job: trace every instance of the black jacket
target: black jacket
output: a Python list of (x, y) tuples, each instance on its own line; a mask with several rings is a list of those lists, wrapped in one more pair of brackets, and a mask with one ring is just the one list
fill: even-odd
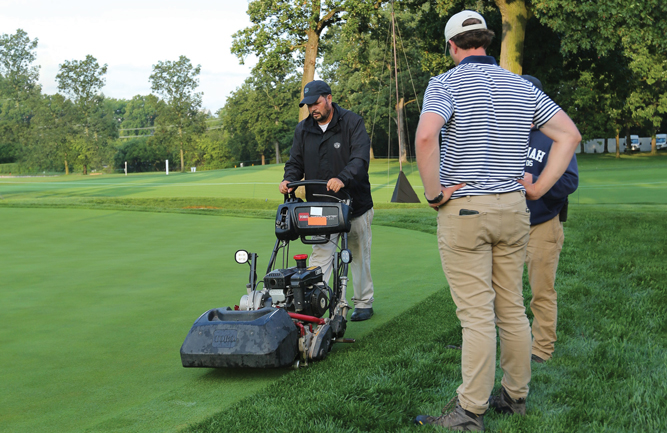
[[(352, 198), (352, 218), (358, 217), (373, 207), (368, 171), (370, 156), (370, 141), (362, 117), (333, 103), (334, 114), (327, 129), (324, 133), (311, 115), (299, 123), (296, 128), (289, 160), (285, 165), (284, 180), (293, 181), (301, 180), (304, 176), (306, 180), (328, 180), (335, 177), (341, 180)], [(314, 193), (332, 195), (332, 192), (327, 192), (325, 187), (311, 186), (306, 189), (306, 197), (308, 201), (331, 201), (324, 197), (313, 197)]]

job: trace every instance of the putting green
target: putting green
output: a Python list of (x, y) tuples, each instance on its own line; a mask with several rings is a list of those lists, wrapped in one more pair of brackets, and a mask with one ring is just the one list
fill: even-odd
[[(195, 215), (89, 210), (0, 208), (4, 228), (0, 233), (0, 262), (3, 266), (0, 294), (0, 384), (0, 424), (5, 432), (34, 431), (47, 427), (52, 431), (174, 431), (222, 409), (266, 385), (290, 370), (233, 370), (185, 369), (180, 366), (179, 348), (193, 321), (207, 309), (236, 304), (245, 292), (248, 266), (235, 264), (232, 254), (241, 247), (260, 254), (260, 273), (264, 270), (275, 240), (272, 221)], [(350, 323), (346, 337), (358, 338), (445, 286), (434, 236), (376, 225), (373, 229), (373, 274), (376, 287), (375, 316), (370, 322)], [(310, 248), (295, 242), (289, 254), (308, 252)], [(340, 345), (333, 352), (346, 349)]]

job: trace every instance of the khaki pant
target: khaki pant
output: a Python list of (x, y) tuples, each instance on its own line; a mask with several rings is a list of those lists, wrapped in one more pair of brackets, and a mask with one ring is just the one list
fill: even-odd
[(532, 326), (533, 341), (532, 346), (532, 353), (545, 360), (551, 359), (556, 341), (557, 311), (557, 294), (554, 286), (558, 263), (564, 240), (564, 234), (562, 224), (557, 216), (552, 219), (543, 223), (531, 226), (530, 237), (527, 248), (527, 258), (526, 262), (528, 271), (530, 287), (532, 292), (531, 309), (534, 315)]
[[(374, 288), (371, 276), (371, 248), (372, 240), (371, 225), (375, 209), (371, 209), (360, 216), (351, 220), (351, 230), (348, 235), (348, 248), (352, 255), (352, 261), (349, 266), (352, 274), (354, 292), (353, 301), (355, 308), (371, 308), (373, 301)], [(321, 266), (325, 281), (329, 282), (333, 267), (333, 258), (338, 242), (339, 234), (330, 236), (330, 243), (313, 245), (313, 251), (309, 262), (310, 266)]]
[[(512, 399), (524, 398), (528, 395), (530, 377), (531, 336), (522, 296), (522, 277), (530, 226), (528, 210), (523, 192), (515, 192), (503, 194), (465, 197), (449, 201), (438, 211), (438, 241), (443, 268), (449, 284), (452, 297), (457, 307), (457, 315), (461, 323), (463, 336), (462, 355), (462, 374), (463, 382), (457, 391), (461, 406), (468, 411), (479, 414), (484, 413), (488, 406), (488, 399), (494, 386), (496, 361), (496, 324), (499, 328), (500, 344), (500, 364), (504, 374), (501, 382)], [(460, 215), (461, 208), (480, 212), (474, 215)]]

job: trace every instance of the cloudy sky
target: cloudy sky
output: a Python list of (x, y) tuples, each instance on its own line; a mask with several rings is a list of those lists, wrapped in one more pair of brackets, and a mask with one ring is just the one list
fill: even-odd
[(66, 60), (83, 60), (88, 53), (97, 58), (99, 63), (108, 65), (105, 88), (101, 89), (105, 95), (117, 98), (130, 98), (138, 94), (150, 94), (149, 78), (154, 64), (161, 60), (177, 60), (181, 54), (187, 56), (194, 65), (201, 64), (200, 86), (198, 90), (203, 92), (203, 106), (213, 112), (222, 107), (229, 93), (242, 84), (255, 62), (254, 58), (247, 59), (245, 65), (240, 65), (238, 59), (230, 53), (233, 33), (250, 25), (246, 12), (248, 0), (115, 0), (111, 2), (72, 0), (0, 0), (0, 34), (14, 34), (19, 27), (26, 31), (31, 39), (39, 38), (36, 64), (41, 65), (40, 80), (44, 93), (57, 93), (55, 78), (59, 65)]

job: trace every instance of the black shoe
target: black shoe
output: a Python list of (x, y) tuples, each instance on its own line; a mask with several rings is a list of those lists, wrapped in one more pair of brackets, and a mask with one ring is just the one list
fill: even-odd
[[(479, 415), (463, 409), (458, 402), (457, 397), (454, 397), (443, 410), (443, 415), (438, 417), (423, 415), (418, 416), (414, 419), (413, 423), (420, 426), (427, 424), (444, 427), (456, 431), (484, 431), (483, 414)], [(455, 402), (455, 406), (451, 405)]]
[(535, 362), (540, 363), (540, 364), (545, 362), (546, 361), (542, 358), (534, 354), (531, 355), (531, 360)]
[(503, 387), (499, 395), (497, 396), (491, 396), (489, 399), (489, 407), (499, 413), (511, 415), (512, 414), (518, 414), (522, 416), (526, 416), (526, 399), (522, 398), (515, 400), (511, 398)]
[(373, 315), (373, 311), (372, 307), (370, 308), (355, 308), (351, 317), (351, 321), (364, 321), (370, 319)]

